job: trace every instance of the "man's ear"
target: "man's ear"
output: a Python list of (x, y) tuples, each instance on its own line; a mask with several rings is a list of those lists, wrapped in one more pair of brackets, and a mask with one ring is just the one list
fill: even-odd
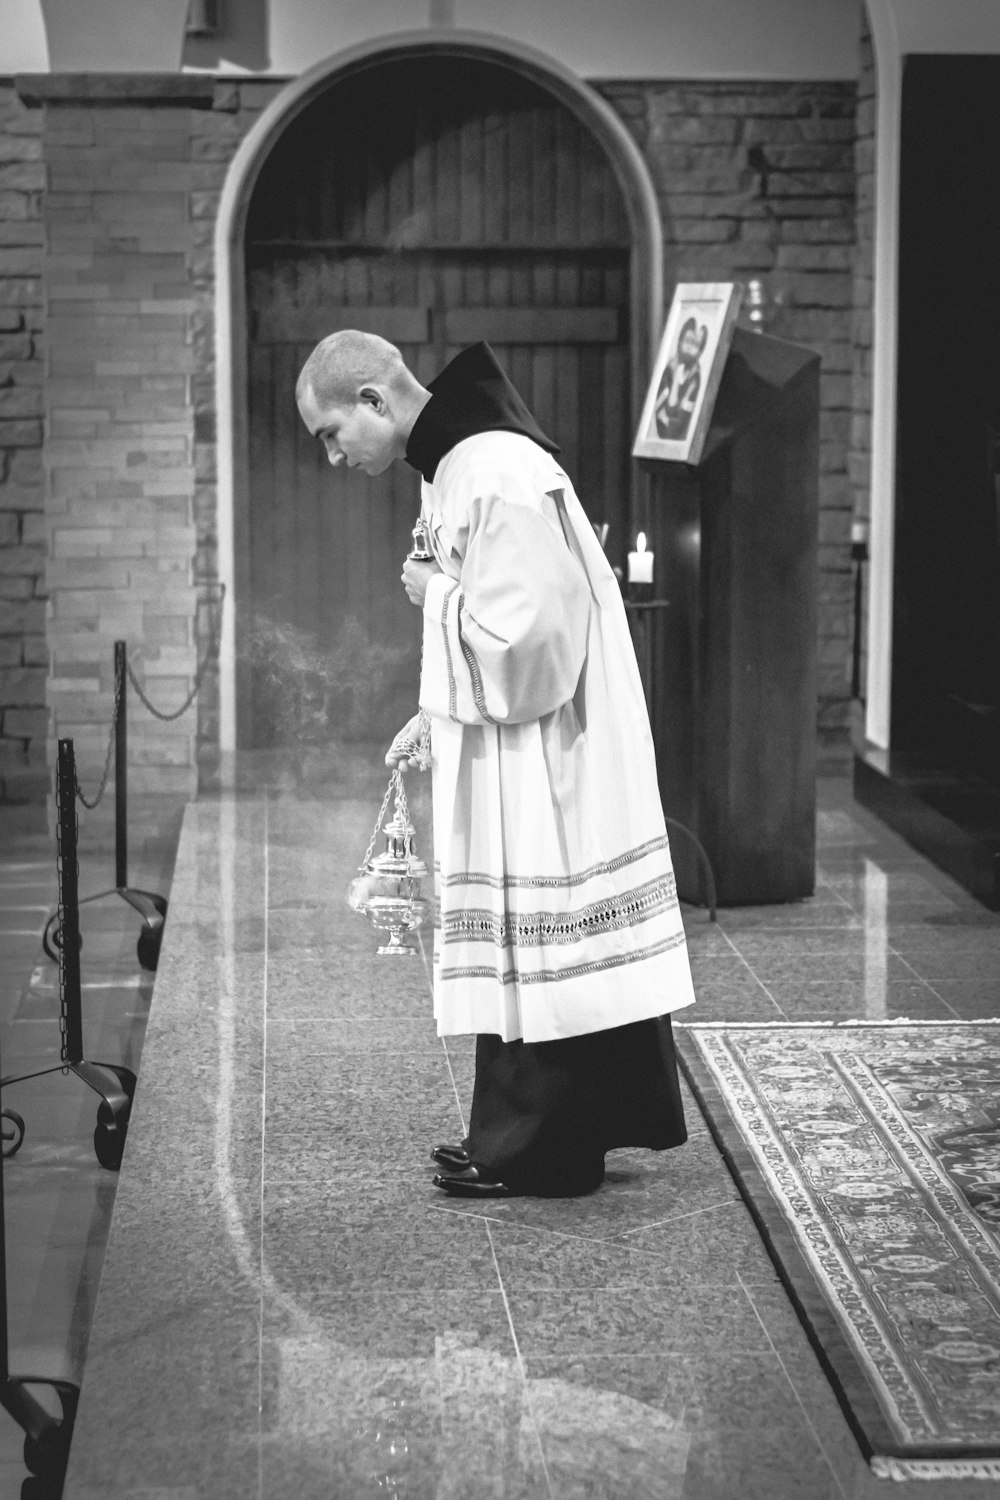
[(376, 385), (366, 385), (361, 388), (358, 398), (360, 404), (366, 404), (380, 415), (386, 414), (387, 406), (384, 395)]

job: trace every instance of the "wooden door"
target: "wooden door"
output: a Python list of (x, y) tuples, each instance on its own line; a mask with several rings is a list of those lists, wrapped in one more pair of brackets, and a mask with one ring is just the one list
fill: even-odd
[[(608, 161), (572, 112), (538, 87), (496, 64), (427, 57), (381, 64), (336, 85), (294, 120), (263, 167), (249, 211), (246, 252), (249, 323), (249, 504), (247, 550), (249, 668), (241, 684), (241, 743), (266, 746), (324, 730), (341, 739), (384, 739), (413, 711), (418, 674), (419, 620), (398, 578), (419, 506), (419, 476), (401, 464), (376, 479), (330, 467), (299, 421), (294, 402), (295, 375), (318, 339), (339, 327), (369, 328), (396, 343), (419, 378), (426, 382), (463, 346), (487, 339), (541, 424), (556, 440), (591, 519), (611, 523), (610, 548), (625, 552), (630, 440), (629, 231), (621, 196)], [(312, 687), (292, 694), (292, 656)]]

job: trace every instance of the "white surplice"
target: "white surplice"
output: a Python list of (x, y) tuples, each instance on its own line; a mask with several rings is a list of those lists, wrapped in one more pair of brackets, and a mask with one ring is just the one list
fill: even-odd
[(651, 731), (620, 589), (575, 492), (556, 460), (524, 435), (490, 430), (460, 441), (439, 461), (432, 484), (422, 483), (422, 512), (441, 573), (432, 576), (424, 604), (420, 702), (432, 721), (435, 878), (439, 909), (434, 944), (434, 1006), (439, 1034), (490, 1033), (534, 1043), (590, 1033), (675, 1011), (695, 1000), (658, 789)]

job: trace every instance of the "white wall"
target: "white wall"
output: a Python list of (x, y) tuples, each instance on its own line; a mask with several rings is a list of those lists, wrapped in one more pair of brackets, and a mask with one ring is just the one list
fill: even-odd
[(856, 76), (859, 15), (857, 0), (503, 0), (384, 0), (376, 7), (367, 0), (344, 0), (332, 7), (327, 0), (272, 0), (271, 25), (272, 68), (279, 73), (296, 73), (342, 47), (394, 30), (414, 29), (449, 16), (458, 27), (476, 29), (522, 41), (555, 57), (581, 77), (734, 78), (844, 78)]
[(879, 7), (891, 10), (901, 53), (985, 53), (1000, 52), (1000, 5), (997, 0), (923, 0), (887, 0), (878, 0)]
[(48, 49), (41, 9), (40, 0), (0, 0), (0, 76), (23, 72), (39, 72), (48, 70)]
[(175, 21), (177, 0), (0, 0), (0, 73), (43, 71), (175, 70), (182, 59), (213, 73), (258, 71), (293, 77), (336, 52), (383, 34), (450, 24), (512, 38), (549, 53), (581, 77), (841, 79), (856, 76), (860, 0), (502, 0), (298, 0), (222, 0), (229, 33), (213, 44), (199, 43), (184, 49), (182, 17)]

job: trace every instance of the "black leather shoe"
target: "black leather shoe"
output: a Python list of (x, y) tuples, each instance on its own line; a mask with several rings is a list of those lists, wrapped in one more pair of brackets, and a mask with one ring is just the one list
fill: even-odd
[(465, 1146), (459, 1145), (439, 1144), (432, 1149), (430, 1155), (433, 1160), (450, 1172), (461, 1172), (470, 1166), (471, 1160)]
[(434, 1175), (433, 1184), (452, 1196), (472, 1198), (498, 1198), (511, 1196), (511, 1190), (501, 1181), (491, 1181), (483, 1177), (477, 1167), (470, 1164), (465, 1170), (445, 1175)]

